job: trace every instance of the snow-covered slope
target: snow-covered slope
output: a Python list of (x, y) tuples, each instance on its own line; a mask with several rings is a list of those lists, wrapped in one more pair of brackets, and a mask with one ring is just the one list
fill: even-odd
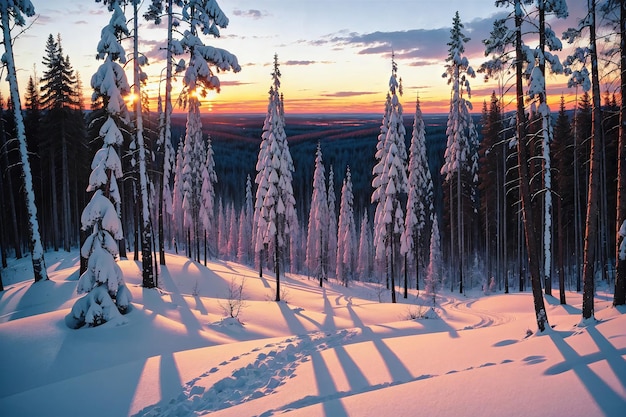
[[(27, 260), (15, 261), (3, 273), (6, 290), (0, 294), (0, 408), (2, 416), (176, 416), (212, 414), (219, 416), (271, 416), (286, 412), (298, 416), (406, 416), (423, 415), (452, 416), (622, 416), (626, 406), (626, 311), (609, 307), (611, 297), (599, 292), (596, 301), (596, 324), (579, 328), (581, 295), (568, 292), (569, 305), (563, 306), (548, 296), (549, 317), (553, 330), (544, 335), (527, 337), (528, 330), (535, 330), (530, 293), (465, 296), (443, 292), (434, 310), (429, 310), (429, 300), (413, 293), (399, 304), (379, 303), (380, 290), (373, 284), (356, 283), (347, 289), (331, 281), (322, 289), (317, 281), (289, 274), (284, 280), (283, 302), (274, 303), (274, 278), (268, 274), (259, 279), (257, 272), (235, 263), (211, 262), (207, 267), (169, 253), (166, 267), (160, 268), (159, 290), (143, 290), (138, 265), (132, 261), (119, 262), (135, 301), (125, 324), (108, 323), (97, 328), (70, 330), (63, 322), (76, 296), (76, 254), (47, 254), (51, 282), (30, 283)], [(225, 319), (229, 286), (244, 279), (245, 305), (238, 319)], [(431, 318), (410, 319), (421, 314)]]

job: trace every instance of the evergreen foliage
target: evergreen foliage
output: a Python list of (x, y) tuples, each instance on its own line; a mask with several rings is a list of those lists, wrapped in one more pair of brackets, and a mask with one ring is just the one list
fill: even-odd
[(262, 139), (256, 166), (257, 174), (255, 180), (257, 187), (254, 222), (255, 232), (255, 251), (260, 254), (259, 262), (262, 266), (263, 251), (272, 250), (274, 257), (274, 271), (276, 275), (276, 301), (280, 301), (280, 264), (283, 258), (284, 252), (288, 245), (288, 238), (291, 231), (297, 224), (292, 184), (292, 173), (294, 168), (285, 133), (284, 110), (282, 96), (280, 92), (280, 73), (277, 54), (275, 55), (272, 75), (273, 85), (270, 87), (268, 109), (263, 128)]
[(104, 62), (93, 76), (91, 83), (94, 90), (93, 99), (102, 98), (105, 105), (107, 119), (100, 129), (99, 134), (103, 141), (103, 147), (95, 153), (91, 166), (92, 170), (87, 191), (93, 193), (91, 200), (85, 207), (80, 218), (83, 230), (91, 229), (91, 234), (85, 240), (81, 248), (81, 256), (87, 259), (87, 269), (80, 277), (77, 288), (77, 293), (86, 295), (78, 299), (65, 319), (67, 326), (75, 329), (85, 326), (96, 326), (112, 320), (120, 320), (120, 315), (128, 312), (133, 297), (125, 285), (122, 272), (116, 262), (116, 258), (119, 254), (118, 242), (123, 238), (122, 224), (120, 219), (121, 197), (117, 181), (122, 179), (122, 164), (115, 148), (123, 144), (123, 136), (118, 125), (118, 119), (128, 120), (128, 113), (122, 96), (130, 91), (125, 74), (117, 61), (124, 62), (125, 54), (120, 42), (120, 36), (129, 34), (122, 11), (117, 1), (109, 5), (113, 12), (110, 22), (102, 31), (104, 37), (109, 34), (114, 37), (98, 44), (98, 55)]

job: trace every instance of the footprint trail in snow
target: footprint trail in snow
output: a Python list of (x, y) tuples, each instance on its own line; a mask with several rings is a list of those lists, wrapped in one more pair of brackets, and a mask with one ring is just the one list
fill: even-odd
[[(265, 349), (272, 348), (271, 350), (259, 353), (255, 361), (237, 369), (230, 376), (217, 381), (209, 387), (201, 385), (205, 378), (219, 371), (219, 366), (225, 366), (248, 354), (233, 357), (230, 361), (223, 362), (185, 384), (183, 391), (177, 398), (173, 398), (166, 404), (155, 405), (145, 408), (133, 417), (172, 416), (179, 416), (201, 414), (230, 407), (271, 394), (288, 379), (294, 376), (296, 368), (301, 364), (310, 360), (310, 355), (339, 345), (356, 335), (356, 331), (343, 330), (335, 333), (326, 333), (322, 332), (288, 338), (281, 342), (264, 345)], [(264, 349), (256, 347), (252, 352), (257, 352)]]

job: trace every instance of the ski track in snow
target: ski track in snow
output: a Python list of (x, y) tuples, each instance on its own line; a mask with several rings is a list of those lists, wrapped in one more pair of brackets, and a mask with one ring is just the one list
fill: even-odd
[(467, 330), (502, 325), (515, 320), (515, 316), (504, 313), (495, 313), (474, 307), (472, 306), (477, 300), (472, 300), (451, 302), (448, 306), (451, 310), (476, 317), (480, 320), (475, 324), (466, 326), (460, 330)]
[[(178, 397), (170, 400), (167, 404), (155, 405), (145, 408), (133, 416), (136, 417), (173, 416), (183, 416), (203, 414), (227, 408), (271, 394), (288, 379), (294, 376), (296, 368), (302, 363), (309, 361), (311, 354), (318, 352), (340, 345), (357, 334), (355, 330), (342, 330), (335, 333), (326, 333), (322, 332), (288, 338), (281, 342), (267, 344), (262, 347), (258, 347), (247, 353), (234, 357), (215, 366), (185, 384), (183, 391)], [(240, 359), (242, 357), (263, 350), (271, 349), (268, 353), (262, 352), (258, 354), (256, 360), (243, 367), (236, 369), (231, 375), (216, 382), (208, 389), (201, 385), (203, 379), (214, 373), (218, 372), (220, 366), (225, 366)]]

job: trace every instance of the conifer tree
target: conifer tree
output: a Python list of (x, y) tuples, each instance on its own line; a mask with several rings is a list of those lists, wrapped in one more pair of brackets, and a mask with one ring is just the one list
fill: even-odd
[(174, 173), (174, 180), (172, 198), (172, 220), (174, 231), (174, 245), (177, 254), (177, 242), (184, 242), (184, 214), (182, 206), (183, 198), (183, 141), (181, 137), (176, 154), (176, 161), (173, 173)]
[(238, 234), (238, 217), (235, 210), (234, 206), (231, 202), (229, 210), (229, 222), (228, 251), (228, 260), (235, 260), (237, 256)]
[(202, 41), (199, 36), (199, 30), (203, 35), (220, 36), (219, 29), (228, 27), (229, 20), (215, 0), (188, 0), (182, 4), (182, 16), (189, 25), (189, 29), (184, 31), (182, 39), (172, 42), (173, 53), (179, 54), (188, 53), (190, 58), (187, 64), (183, 81), (184, 88), (181, 99), (183, 104), (188, 106), (186, 133), (183, 150), (183, 173), (184, 177), (183, 186), (183, 208), (185, 212), (185, 225), (190, 235), (193, 233), (196, 251), (196, 259), (199, 260), (200, 239), (199, 228), (200, 186), (201, 176), (201, 167), (205, 162), (206, 151), (202, 135), (202, 124), (200, 116), (200, 98), (209, 90), (220, 92), (220, 81), (214, 72), (231, 70), (236, 73), (241, 69), (236, 56), (225, 50), (206, 45)]
[(328, 255), (327, 257), (328, 267), (327, 272), (330, 274), (334, 274), (336, 269), (337, 247), (338, 243), (338, 231), (336, 207), (336, 197), (334, 183), (334, 173), (333, 166), (330, 164), (328, 179), (328, 191), (327, 195), (328, 203), (328, 246), (327, 251)]
[(442, 268), (441, 261), (441, 250), (439, 228), (436, 214), (434, 216), (431, 231), (429, 261), (425, 281), (425, 288), (426, 294), (432, 297), (433, 307), (435, 306), (437, 293), (441, 285), (441, 272)]
[(246, 264), (250, 264), (253, 258), (253, 253), (251, 244), (252, 240), (252, 225), (253, 207), (252, 188), (250, 175), (248, 175), (246, 180), (245, 197), (245, 203), (240, 216), (240, 226), (238, 250), (237, 258), (240, 263)]
[[(217, 181), (217, 176), (215, 172), (215, 165), (213, 155), (214, 153), (212, 148), (211, 139), (209, 138), (207, 143), (205, 163), (202, 168), (202, 177), (200, 198), (201, 198), (199, 210), (200, 221), (202, 226), (202, 236), (206, 237), (209, 232), (211, 232), (214, 224), (214, 215), (215, 184)], [(208, 248), (204, 247), (205, 255)]]
[[(419, 289), (419, 281), (420, 257), (423, 252), (424, 236), (430, 225), (433, 212), (433, 185), (426, 154), (425, 137), (425, 128), (418, 95), (416, 102), (416, 109), (410, 146), (409, 150), (407, 206), (405, 220), (405, 229), (402, 238), (401, 253), (411, 258), (415, 263), (416, 288)], [(405, 268), (405, 284), (407, 280), (407, 268)], [(405, 299), (407, 294), (405, 285)]]
[(217, 212), (217, 231), (218, 253), (221, 258), (224, 259), (227, 257), (228, 247), (228, 221), (226, 212), (224, 206), (223, 200), (220, 198), (218, 205)]
[[(447, 142), (444, 165), (441, 169), (441, 173), (449, 187), (450, 225), (451, 249), (454, 245), (454, 232), (456, 232), (456, 256), (458, 263), (457, 272), (459, 283), (459, 292), (464, 293), (464, 262), (466, 255), (464, 249), (464, 231), (462, 198), (463, 176), (470, 169), (470, 137), (472, 133), (473, 124), (469, 111), (473, 108), (468, 99), (471, 98), (471, 92), (469, 79), (475, 77), (475, 72), (464, 55), (465, 51), (465, 45), (469, 40), (462, 31), (464, 27), (460, 20), (459, 13), (456, 12), (453, 21), (446, 64), (446, 71), (443, 75), (452, 88), (446, 133), (447, 137)], [(456, 182), (456, 223), (453, 224), (453, 186)]]
[(356, 231), (353, 208), (353, 202), (354, 198), (352, 190), (352, 183), (350, 169), (351, 168), (347, 167), (346, 175), (342, 186), (340, 207), (336, 266), (336, 276), (346, 288), (350, 280), (354, 278), (356, 259)]
[(326, 190), (325, 170), (322, 158), (321, 144), (318, 143), (316, 154), (314, 174), (313, 175), (313, 188), (309, 218), (307, 240), (307, 244), (306, 261), (309, 271), (314, 271), (314, 276), (319, 279), (320, 287), (323, 286), (323, 282), (327, 277), (327, 271), (328, 265), (327, 258), (329, 222), (328, 204)]
[(274, 258), (274, 271), (276, 275), (276, 301), (280, 301), (280, 263), (285, 250), (288, 245), (288, 240), (292, 227), (296, 227), (297, 222), (292, 184), (293, 161), (288, 147), (285, 129), (283, 100), (280, 91), (280, 74), (277, 54), (275, 55), (272, 75), (273, 83), (270, 87), (268, 109), (263, 128), (262, 139), (256, 166), (257, 174), (255, 180), (257, 187), (254, 225), (256, 229), (255, 236), (255, 251), (259, 253), (272, 247)]
[(375, 229), (374, 242), (376, 258), (380, 260), (386, 260), (389, 274), (392, 303), (396, 303), (395, 282), (395, 274), (398, 269), (396, 263), (400, 245), (400, 237), (404, 230), (404, 216), (400, 202), (400, 195), (406, 193), (407, 189), (406, 164), (406, 151), (404, 143), (405, 130), (402, 117), (402, 106), (399, 100), (402, 90), (397, 75), (397, 65), (392, 55), (392, 72), (389, 82), (389, 91), (385, 114), (383, 121), (384, 125), (381, 129), (381, 134), (385, 134), (384, 140), (380, 143), (375, 156), (378, 162), (373, 169), (374, 178), (372, 184), (374, 191), (371, 199), (376, 205), (374, 224)]
[(371, 253), (372, 239), (370, 227), (367, 212), (365, 210), (360, 225), (359, 244), (358, 251), (357, 272), (360, 279), (365, 279), (370, 277), (372, 270), (372, 257)]
[(0, 24), (2, 28), (5, 53), (2, 60), (7, 69), (7, 77), (9, 84), (17, 133), (21, 163), (24, 195), (28, 219), (28, 231), (29, 237), (28, 244), (31, 255), (35, 282), (48, 279), (45, 263), (43, 247), (41, 239), (33, 186), (32, 174), (28, 157), (23, 117), (13, 51), (13, 40), (11, 36), (11, 23), (21, 27), (25, 24), (24, 16), (31, 17), (35, 12), (34, 7), (30, 0), (21, 0), (17, 2), (0, 1)]
[(91, 84), (94, 91), (92, 100), (103, 99), (107, 119), (98, 132), (103, 141), (103, 147), (96, 152), (91, 165), (92, 169), (87, 190), (93, 192), (92, 198), (83, 210), (81, 221), (83, 229), (91, 228), (92, 232), (81, 246), (81, 256), (88, 259), (87, 269), (81, 276), (78, 283), (77, 293), (87, 293), (75, 303), (65, 320), (69, 328), (78, 328), (84, 326), (94, 326), (116, 319), (128, 311), (132, 297), (123, 280), (123, 274), (115, 259), (119, 254), (118, 242), (123, 238), (122, 224), (120, 219), (121, 201), (118, 179), (122, 179), (122, 164), (115, 148), (123, 143), (123, 137), (118, 124), (122, 121), (128, 121), (129, 116), (123, 96), (131, 90), (121, 64), (126, 62), (125, 52), (120, 43), (120, 38), (129, 33), (121, 6), (116, 0), (107, 5), (112, 14), (109, 24), (102, 29), (102, 37), (97, 49), (97, 58), (105, 60), (92, 77)]
[(185, 231), (191, 238), (191, 242), (188, 241), (188, 255), (193, 258), (192, 252), (195, 246), (195, 259), (199, 261), (199, 254), (200, 242), (203, 236), (200, 221), (200, 212), (202, 204), (202, 172), (205, 167), (207, 153), (203, 137), (198, 97), (189, 97), (185, 139), (182, 149), (182, 208), (184, 212), (184, 223)]

